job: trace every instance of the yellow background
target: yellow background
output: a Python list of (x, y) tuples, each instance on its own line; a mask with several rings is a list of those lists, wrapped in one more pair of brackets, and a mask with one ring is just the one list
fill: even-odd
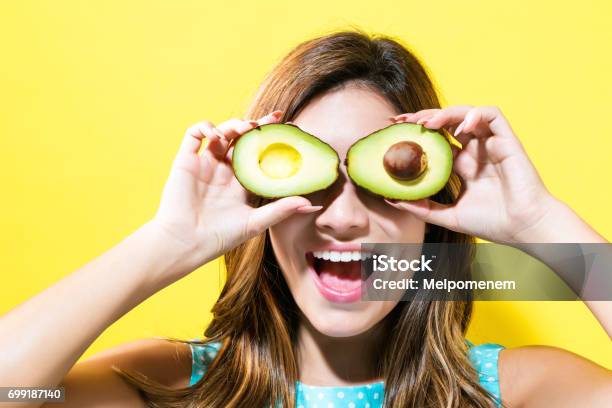
[[(282, 1), (71, 1), (12, 1), (0, 5), (0, 193), (0, 274), (0, 314), (60, 279), (119, 241), (151, 217), (184, 128), (201, 119), (217, 121), (242, 115), (259, 82), (278, 59), (300, 41), (333, 29), (353, 26), (398, 37), (408, 43), (427, 64), (448, 104), (496, 104), (506, 113), (551, 191), (574, 207), (590, 223), (609, 238), (612, 234), (612, 218), (609, 214), (612, 138), (611, 104), (612, 96), (612, 31), (609, 27), (612, 5), (608, 0), (575, 2), (543, 1), (322, 1), (292, 2)], [(612, 352), (610, 340), (582, 302), (478, 303), (469, 336), (474, 342), (493, 341), (509, 346), (546, 344), (564, 347), (612, 368)], [(154, 296), (113, 325), (95, 342), (86, 355), (131, 339), (160, 335), (188, 338), (198, 336), (210, 318), (209, 312), (220, 286), (221, 266), (215, 261)]]

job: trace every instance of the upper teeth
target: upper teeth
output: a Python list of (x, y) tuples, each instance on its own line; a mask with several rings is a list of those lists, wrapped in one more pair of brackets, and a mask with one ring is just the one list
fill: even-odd
[(360, 251), (314, 251), (313, 254), (314, 257), (320, 259), (329, 260), (333, 262), (349, 262), (354, 261), (365, 260), (366, 254)]

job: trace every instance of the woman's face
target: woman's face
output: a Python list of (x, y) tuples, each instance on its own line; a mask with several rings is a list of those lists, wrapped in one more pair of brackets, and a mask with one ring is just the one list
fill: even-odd
[[(334, 185), (325, 190), (307, 196), (314, 205), (322, 205), (323, 209), (315, 213), (306, 215), (295, 215), (270, 228), (270, 236), (274, 251), (290, 290), (298, 306), (314, 328), (324, 335), (336, 337), (349, 337), (365, 332), (383, 319), (398, 302), (392, 301), (360, 301), (360, 287), (361, 283), (360, 262), (346, 260), (359, 258), (360, 243), (419, 243), (424, 241), (425, 224), (407, 212), (398, 210), (385, 203), (383, 199), (359, 190), (347, 177), (345, 165), (340, 165), (340, 176)], [(341, 88), (326, 93), (312, 100), (293, 121), (296, 125), (326, 142), (336, 150), (342, 163), (350, 146), (359, 139), (390, 124), (389, 117), (400, 113), (379, 93), (354, 84), (349, 84)]]

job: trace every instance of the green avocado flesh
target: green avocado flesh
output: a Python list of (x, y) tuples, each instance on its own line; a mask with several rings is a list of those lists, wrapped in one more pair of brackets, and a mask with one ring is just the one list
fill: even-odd
[(328, 145), (316, 137), (305, 132), (294, 125), (282, 124), (267, 124), (254, 129), (239, 137), (234, 146), (232, 157), (232, 164), (235, 175), (244, 188), (261, 197), (274, 198), (307, 194), (327, 188), (337, 179), (338, 175), (339, 158), (336, 152)]
[[(408, 123), (399, 123), (380, 130), (359, 140), (351, 146), (348, 152), (346, 161), (349, 175), (353, 182), (372, 193), (391, 199), (410, 200), (417, 200), (434, 195), (444, 187), (450, 176), (452, 169), (453, 161), (451, 148), (449, 143), (443, 135), (419, 125)], [(385, 166), (384, 157), (390, 148), (400, 142), (413, 142), (421, 147), (427, 165), (419, 176), (411, 180), (403, 180), (390, 174)]]

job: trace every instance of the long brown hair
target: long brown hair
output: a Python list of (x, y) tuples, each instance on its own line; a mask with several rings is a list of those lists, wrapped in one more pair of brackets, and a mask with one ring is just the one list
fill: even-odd
[[(295, 383), (298, 378), (298, 367), (294, 351), (299, 318), (298, 310), (274, 256), (267, 233), (263, 233), (226, 253), (227, 280), (212, 311), (214, 318), (205, 332), (206, 342), (221, 342), (222, 346), (203, 378), (191, 388), (171, 390), (140, 377), (124, 373), (125, 377), (138, 386), (150, 407), (252, 407), (277, 406), (290, 407), (295, 405)], [(409, 50), (396, 40), (354, 31), (343, 31), (320, 37), (298, 45), (271, 72), (261, 86), (248, 112), (247, 117), (259, 117), (278, 108), (284, 112), (284, 121), (290, 121), (317, 95), (350, 82), (357, 82), (382, 94), (396, 107), (398, 113), (441, 107), (436, 90), (425, 68)], [(385, 319), (388, 332), (379, 366), (380, 375), (385, 379), (385, 407), (494, 407), (493, 398), (479, 385), (477, 374), (469, 361), (464, 337), (472, 311), (471, 301), (425, 301), (400, 302)], [(472, 243), (472, 237), (429, 224), (424, 242)], [(449, 204), (457, 198), (461, 181), (453, 174), (448, 184), (433, 200)], [(467, 252), (457, 264), (467, 265), (470, 256)]]

